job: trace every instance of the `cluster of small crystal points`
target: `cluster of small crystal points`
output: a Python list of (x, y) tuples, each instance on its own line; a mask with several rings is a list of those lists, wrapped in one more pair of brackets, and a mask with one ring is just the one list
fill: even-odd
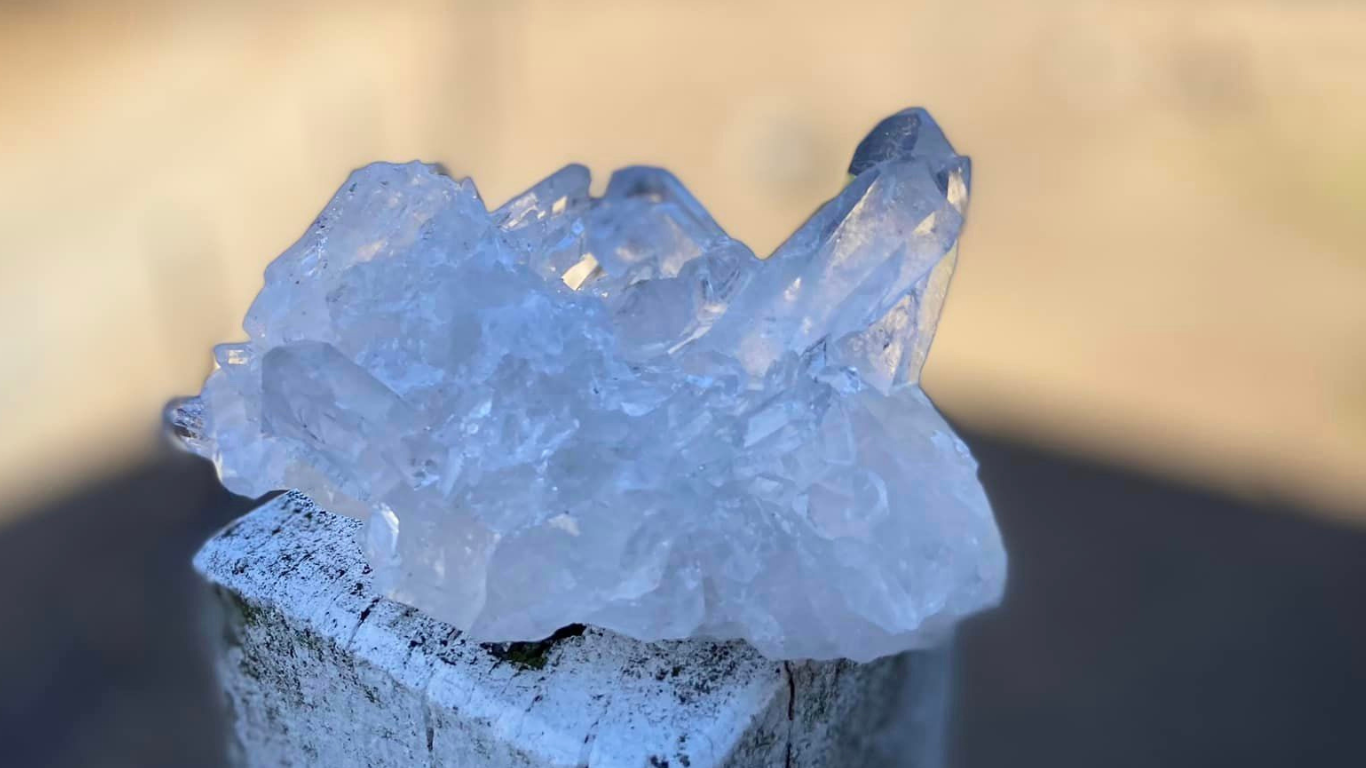
[(1005, 578), (1005, 555), (971, 455), (917, 385), (953, 265), (967, 197), (970, 168), (924, 111), (915, 110), (915, 135), (897, 156), (868, 165), (766, 261), (729, 237), (670, 173), (646, 166), (617, 171), (602, 198), (590, 197), (588, 170), (569, 165), (490, 214), (473, 185), (421, 164), (375, 164), (354, 172), (302, 239), (272, 263), (244, 324), (251, 340), (215, 348), (217, 366), (199, 397), (180, 402), (173, 414), (190, 449), (212, 458), (226, 487), (242, 494), (297, 487), (331, 510), (368, 519), (366, 553), (385, 592), (483, 640), (535, 640), (571, 623), (589, 623), (645, 640), (693, 637), (744, 638), (771, 658), (872, 658), (936, 642), (957, 619), (998, 601)]

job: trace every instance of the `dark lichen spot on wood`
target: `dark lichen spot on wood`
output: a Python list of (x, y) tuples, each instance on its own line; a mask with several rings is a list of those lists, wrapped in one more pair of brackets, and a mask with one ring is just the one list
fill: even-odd
[(248, 602), (235, 592), (224, 589), (223, 594), (231, 610), (230, 619), (234, 619), (243, 626), (254, 626), (262, 623), (264, 610)]
[(649, 760), (651, 768), (669, 768), (670, 764), (666, 758), (658, 755), (652, 755)]
[(363, 609), (359, 615), (359, 619), (358, 626), (366, 621), (373, 609), (377, 606), (380, 601), (380, 598), (375, 598)]
[(311, 651), (321, 662), (324, 658), (326, 640), (310, 631), (304, 631), (300, 633), (300, 643)]
[(751, 740), (752, 747), (752, 751), (756, 753), (762, 753), (766, 752), (778, 742), (778, 735), (774, 731), (767, 729), (760, 729)]
[(253, 679), (260, 681), (262, 676), (259, 667), (253, 658), (243, 656), (239, 661), (238, 668), (242, 673)]
[(682, 676), (675, 682), (674, 695), (680, 704), (687, 705), (699, 698), (709, 695), (726, 681), (734, 677), (739, 667), (739, 662), (734, 654), (735, 643), (715, 643), (705, 653), (705, 658), (700, 659), (693, 673), (682, 677), (684, 668), (681, 664), (669, 670), (675, 677)]
[(502, 643), (485, 643), (480, 646), (500, 661), (510, 663), (522, 670), (539, 670), (545, 668), (551, 651), (563, 640), (583, 634), (586, 628), (580, 624), (574, 624), (560, 629), (546, 639), (538, 641)]

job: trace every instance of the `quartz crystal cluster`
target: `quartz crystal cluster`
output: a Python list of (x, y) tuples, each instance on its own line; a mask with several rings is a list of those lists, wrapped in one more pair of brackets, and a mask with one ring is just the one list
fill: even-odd
[(473, 185), (421, 164), (375, 164), (354, 172), (299, 242), (274, 261), (244, 323), (249, 340), (216, 347), (217, 366), (199, 396), (175, 403), (169, 415), (189, 448), (212, 459), (228, 489), (250, 495), (296, 487), (333, 511), (368, 519), (365, 550), (384, 592), (487, 641), (539, 639), (570, 623), (589, 623), (644, 640), (694, 637), (743, 638), (772, 658), (872, 658), (936, 642), (959, 618), (997, 602), (1005, 579), (1005, 554), (971, 454), (917, 385), (950, 276), (968, 197), (970, 167), (923, 110), (907, 110), (883, 122), (856, 155), (850, 182), (765, 260), (726, 234), (672, 174), (652, 167), (616, 171), (602, 197), (592, 197), (588, 170), (571, 164), (490, 213)]

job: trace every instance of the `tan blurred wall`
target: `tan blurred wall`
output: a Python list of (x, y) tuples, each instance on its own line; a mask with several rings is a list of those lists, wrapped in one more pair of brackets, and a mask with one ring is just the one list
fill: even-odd
[(501, 3), (0, 3), (0, 510), (67, 488), (76, 474), (101, 471), (141, 456), (155, 436), (155, 416), (168, 395), (198, 390), (212, 342), (233, 338), (265, 263), (298, 235), (350, 169), (375, 159), (427, 159), (474, 177), (492, 205), (569, 160), (586, 161), (600, 177), (624, 163), (648, 162), (672, 167), (732, 232), (767, 251), (839, 184), (849, 150), (877, 118), (907, 104), (927, 104), (976, 164), (974, 196), (961, 265), (925, 379), (931, 396), (963, 419), (1245, 493), (1294, 495), (1348, 516), (1366, 506), (1366, 126), (1366, 2), (959, 1), (890, 3), (522, 1)]

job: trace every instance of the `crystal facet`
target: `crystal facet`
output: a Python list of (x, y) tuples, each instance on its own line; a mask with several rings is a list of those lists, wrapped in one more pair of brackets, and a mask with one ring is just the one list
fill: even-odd
[(199, 396), (173, 406), (172, 421), (190, 449), (212, 458), (226, 487), (247, 495), (297, 487), (334, 511), (368, 519), (365, 550), (386, 593), (485, 640), (536, 640), (570, 623), (589, 623), (645, 640), (692, 637), (744, 638), (772, 658), (871, 658), (933, 643), (959, 618), (997, 602), (1004, 586), (1005, 554), (972, 457), (917, 385), (953, 266), (970, 183), (969, 167), (923, 110), (909, 110), (885, 121), (856, 154), (853, 180), (765, 261), (726, 234), (672, 174), (640, 166), (615, 172), (603, 198), (590, 196), (588, 170), (570, 165), (490, 213), (469, 180), (453, 180), (425, 164), (374, 164), (353, 173), (302, 239), (272, 263), (244, 324), (250, 341), (216, 347), (216, 368)]

